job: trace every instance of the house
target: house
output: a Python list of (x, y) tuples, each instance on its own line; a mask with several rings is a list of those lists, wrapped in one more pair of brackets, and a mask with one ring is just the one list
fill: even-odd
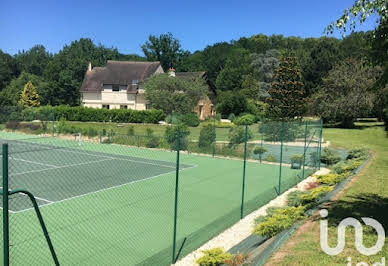
[(82, 103), (83, 106), (96, 108), (119, 109), (117, 108), (126, 109), (143, 110), (147, 109), (147, 105), (142, 87), (142, 82), (153, 75), (164, 72), (161, 66), (160, 62), (144, 62), (122, 61), (116, 61), (108, 60), (106, 67), (94, 67), (93, 69), (90, 62), (81, 87)]
[[(86, 107), (114, 109), (123, 109), (146, 110), (149, 106), (144, 96), (144, 91), (142, 87), (143, 82), (155, 74), (165, 73), (162, 68), (160, 62), (144, 62), (122, 61), (116, 61), (108, 60), (106, 67), (92, 67), (90, 62), (81, 87), (82, 105)], [(176, 72), (170, 68), (169, 75), (177, 78), (192, 79), (203, 78), (209, 87), (208, 95), (199, 101), (194, 111), (199, 115), (200, 119), (204, 119), (215, 114), (214, 107), (215, 100), (217, 95), (215, 86), (207, 79), (206, 72)]]

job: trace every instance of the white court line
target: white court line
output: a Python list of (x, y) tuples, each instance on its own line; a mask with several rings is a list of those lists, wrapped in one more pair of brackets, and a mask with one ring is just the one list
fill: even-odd
[[(90, 192), (61, 200), (46, 204), (40, 205), (39, 208), (40, 208), (51, 205), (56, 204), (70, 200), (83, 197), (86, 196), (109, 190), (114, 189), (128, 185), (149, 180), (165, 175), (173, 173), (174, 171), (164, 173), (146, 178), (133, 181), (115, 186), (110, 187)], [(18, 211), (14, 211), (15, 214), (22, 213), (30, 210), (34, 208), (29, 208), (22, 210)], [(183, 169), (179, 172), (189, 169), (197, 167), (197, 165), (194, 165)]]
[[(118, 160), (135, 162), (145, 164), (153, 165), (158, 166), (171, 168), (175, 169), (175, 166), (166, 165), (154, 163), (142, 161), (140, 161), (128, 159), (117, 157), (113, 157), (102, 155), (98, 155), (92, 154), (85, 152), (79, 152), (70, 150), (60, 149), (59, 150), (59, 151), (66, 152), (81, 154), (86, 155), (98, 157), (102, 158), (106, 158)], [(125, 156), (127, 155), (116, 154), (119, 156)], [(138, 157), (138, 158), (147, 160), (146, 158), (142, 158)]]
[(38, 162), (34, 161), (27, 160), (19, 158), (14, 158), (16, 157), (8, 156), (12, 159), (17, 161), (21, 161), (25, 162), (30, 163), (41, 165), (52, 167), (57, 167), (59, 166), (55, 165), (43, 163)]
[(46, 171), (54, 169), (58, 169), (70, 167), (84, 165), (89, 164), (96, 163), (104, 161), (113, 160), (111, 159), (101, 159), (103, 160), (92, 161), (76, 164), (65, 165), (63, 166), (58, 166), (49, 168), (34, 170), (17, 173), (9, 175), (10, 176), (14, 176), (23, 175), (23, 174), (39, 172)]

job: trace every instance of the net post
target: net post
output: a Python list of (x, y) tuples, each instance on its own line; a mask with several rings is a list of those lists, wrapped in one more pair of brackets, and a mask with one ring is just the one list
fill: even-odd
[(320, 127), (319, 140), (318, 147), (319, 145), (318, 158), (318, 170), (320, 170), (321, 160), (321, 150), (322, 140), (323, 126), (323, 122), (321, 118), (320, 120)]
[(303, 158), (302, 175), (302, 179), (304, 179), (305, 169), (305, 164), (306, 152), (307, 136), (308, 122), (306, 119), (305, 123), (305, 127), (304, 142), (304, 149)]
[(176, 166), (176, 170), (175, 189), (175, 193), (174, 210), (174, 214), (173, 241), (172, 259), (172, 263), (173, 265), (176, 261), (176, 256), (175, 258), (176, 251), (176, 247), (177, 227), (177, 220), (178, 202), (178, 198), (179, 178), (179, 174), (180, 158), (181, 130), (178, 126), (177, 139), (177, 149)]
[(243, 169), (242, 187), (242, 197), (240, 215), (240, 219), (242, 219), (244, 215), (244, 206), (245, 188), (246, 168), (247, 149), (248, 133), (248, 125), (245, 125), (245, 134), (244, 151)]
[(3, 144), (2, 147), (2, 158), (3, 156), (2, 165), (2, 170), (3, 180), (2, 184), (3, 188), (2, 192), (3, 208), (3, 265), (9, 265), (9, 216), (8, 195), (8, 144)]
[(281, 187), (282, 169), (283, 151), (284, 132), (284, 121), (282, 121), (281, 124), (281, 138), (280, 155), (279, 173), (278, 186), (278, 195), (282, 194), (281, 193)]

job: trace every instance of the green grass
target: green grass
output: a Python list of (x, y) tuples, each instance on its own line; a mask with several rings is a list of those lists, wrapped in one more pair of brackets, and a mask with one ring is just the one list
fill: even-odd
[[(28, 140), (42, 145), (47, 144), (57, 147), (71, 147), (71, 151), (80, 151), (81, 154), (63, 152), (59, 149), (37, 151), (33, 149), (26, 153), (14, 153), (10, 162), (10, 187), (20, 186), (29, 189), (40, 198), (41, 210), (60, 261), (63, 265), (133, 265), (140, 263), (148, 265), (169, 265), (171, 259), (173, 232), (175, 173), (174, 169), (160, 169), (135, 161), (152, 162), (167, 165), (174, 164), (177, 153), (167, 151), (107, 144), (85, 143), (81, 146), (69, 140), (48, 138), (41, 140)], [(181, 253), (181, 257), (190, 252), (237, 221), (240, 215), (243, 165), (242, 160), (218, 158), (182, 153), (181, 158), (177, 231), (178, 249), (185, 238), (187, 238)], [(51, 261), (50, 254), (33, 210), (27, 210), (22, 212), (10, 214), (10, 256), (12, 265), (49, 265)], [(276, 196), (275, 187), (278, 183), (279, 166), (249, 162), (247, 164), (244, 216)], [(301, 171), (283, 167), (282, 192), (298, 182)], [(18, 196), (10, 200), (11, 211), (25, 209), (28, 205), (27, 198)], [(3, 132), (0, 138), (15, 139), (27, 138), (27, 135)], [(39, 171), (48, 165), (67, 165), (67, 167)], [(105, 156), (113, 158), (112, 160), (102, 161)], [(29, 170), (36, 172), (19, 174)], [(82, 195), (96, 190), (100, 192)], [(307, 169), (306, 176), (313, 170)]]
[[(329, 242), (333, 247), (337, 242), (337, 226), (342, 219), (349, 217), (354, 217), (360, 219), (360, 217), (370, 217), (379, 221), (383, 226), (387, 233), (388, 225), (388, 139), (382, 127), (382, 123), (374, 122), (358, 122), (355, 129), (336, 129), (328, 128), (324, 130), (324, 136), (326, 140), (331, 141), (333, 146), (346, 148), (363, 147), (368, 148), (373, 154), (373, 158), (370, 165), (360, 175), (350, 188), (337, 200), (330, 205), (329, 210)], [(376, 262), (381, 262), (382, 257), (387, 257), (388, 251), (388, 238), (382, 251), (377, 254), (368, 257), (360, 254), (355, 247), (354, 240), (354, 230), (347, 230), (346, 239), (346, 246), (344, 252), (336, 256), (329, 256), (321, 250), (319, 242), (319, 220), (314, 220), (310, 228), (291, 238), (293, 245), (283, 247), (278, 254), (284, 252), (286, 255), (280, 259), (271, 259), (267, 265), (346, 265), (348, 256), (352, 258), (352, 265), (362, 261), (371, 265)], [(364, 245), (370, 247), (374, 245), (377, 238), (375, 231), (368, 227), (364, 227)]]

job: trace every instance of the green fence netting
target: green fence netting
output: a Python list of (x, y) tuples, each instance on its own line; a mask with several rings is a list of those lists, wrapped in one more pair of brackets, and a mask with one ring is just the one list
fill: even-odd
[[(309, 120), (286, 122), (263, 122), (248, 126), (232, 126), (228, 128), (217, 128), (217, 123), (208, 123), (197, 128), (175, 127), (165, 127), (162, 133), (150, 130), (138, 135), (131, 129), (125, 134), (109, 126), (95, 133), (79, 132), (63, 121), (55, 121), (49, 117), (13, 119), (17, 115), (9, 115), (7, 119), (3, 119), (3, 129), (0, 133), (0, 144), (8, 143), (8, 190), (25, 189), (32, 193), (35, 197), (59, 262), (64, 265), (168, 265), (189, 253), (245, 216), (301, 181), (320, 167), (319, 161), (322, 131), (321, 121)], [(9, 226), (9, 260), (11, 265), (54, 265), (53, 256), (30, 198), (23, 194), (17, 193), (9, 196), (8, 204)], [(38, 129), (24, 125), (32, 123), (41, 125)], [(42, 123), (52, 124), (51, 131)], [(6, 238), (2, 232), (2, 246)]]

